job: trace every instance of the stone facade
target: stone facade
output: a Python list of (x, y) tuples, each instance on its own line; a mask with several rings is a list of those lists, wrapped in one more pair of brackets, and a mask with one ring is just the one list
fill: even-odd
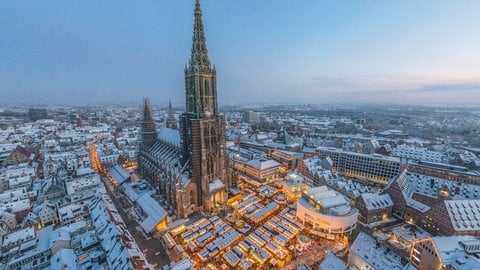
[(183, 144), (183, 149), (182, 153), (183, 161), (187, 165), (189, 176), (196, 185), (197, 195), (196, 202), (198, 207), (202, 208), (206, 211), (210, 211), (214, 206), (209, 198), (217, 192), (226, 192), (226, 186), (220, 187), (216, 184), (215, 187), (223, 190), (210, 190), (211, 185), (208, 184), (218, 179), (225, 183), (226, 179), (225, 162), (225, 149), (224, 120), (218, 111), (216, 77), (216, 70), (211, 64), (209, 60), (202, 20), (202, 13), (199, 2), (200, 1), (196, 1), (195, 12), (195, 18), (191, 59), (184, 70), (185, 78), (186, 112), (182, 115), (181, 124), (181, 129)]
[(197, 0), (194, 13), (195, 17), (191, 58), (184, 71), (185, 79), (186, 110), (180, 118), (180, 131), (175, 129), (176, 122), (170, 105), (167, 127), (161, 129), (159, 133), (165, 133), (166, 137), (156, 133), (155, 125), (148, 100), (144, 104), (144, 116), (141, 132), (141, 148), (139, 156), (139, 167), (143, 176), (150, 180), (160, 194), (165, 196), (167, 201), (178, 215), (183, 216), (199, 211), (212, 212), (215, 208), (224, 204), (227, 198), (227, 183), (225, 157), (224, 119), (218, 112), (216, 77), (216, 71), (209, 60), (202, 20), (202, 13), (199, 2)]

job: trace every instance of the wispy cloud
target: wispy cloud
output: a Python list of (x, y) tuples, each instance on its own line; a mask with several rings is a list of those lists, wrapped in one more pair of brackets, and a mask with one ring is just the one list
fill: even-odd
[(396, 82), (391, 83), (379, 80), (378, 83), (371, 81), (367, 82), (348, 80), (340, 78), (334, 79), (319, 79), (315, 80), (311, 83), (307, 83), (298, 89), (298, 95), (303, 94), (319, 101), (329, 103), (352, 103), (393, 104), (429, 104), (476, 105), (480, 104), (480, 81), (454, 81), (438, 83), (422, 84), (417, 82), (413, 83), (407, 80), (406, 83)]
[(465, 92), (478, 91), (476, 92), (480, 93), (480, 82), (464, 82), (460, 83), (450, 83), (438, 84), (426, 85), (417, 89), (412, 89), (412, 91), (422, 92), (426, 92), (430, 93), (435, 92), (459, 92), (457, 91)]

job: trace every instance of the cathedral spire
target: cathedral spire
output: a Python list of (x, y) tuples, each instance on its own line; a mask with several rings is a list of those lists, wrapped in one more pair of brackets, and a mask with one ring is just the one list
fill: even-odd
[(150, 104), (148, 98), (144, 98), (143, 115), (143, 117), (141, 125), (141, 142), (142, 146), (149, 148), (155, 143), (156, 139), (156, 126), (154, 121)]
[(166, 125), (168, 128), (177, 129), (177, 122), (174, 115), (174, 111), (170, 100), (169, 98), (169, 104), (168, 115), (166, 121)]
[(207, 48), (206, 41), (202, 19), (202, 12), (199, 0), (196, 0), (194, 15), (195, 15), (194, 28), (192, 45), (191, 58), (189, 64), (191, 68), (202, 69), (206, 68), (210, 68), (210, 62), (208, 56), (208, 52)]
[(144, 98), (144, 104), (143, 117), (143, 121), (146, 122), (153, 121), (153, 118), (150, 103), (148, 98)]

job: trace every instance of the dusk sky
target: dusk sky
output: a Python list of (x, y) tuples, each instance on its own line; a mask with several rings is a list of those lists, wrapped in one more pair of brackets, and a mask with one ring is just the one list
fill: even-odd
[[(202, 0), (204, 22), (210, 59), (216, 65), (219, 101), (220, 105), (259, 103), (368, 104), (459, 104), (480, 105), (480, 1), (362, 1), (276, 0)], [(189, 58), (192, 35), (194, 0), (185, 0), (43, 1), (10, 0), (0, 2), (0, 104), (70, 104), (139, 103), (145, 95), (154, 103), (167, 104), (169, 97), (175, 105), (184, 105), (184, 67)]]

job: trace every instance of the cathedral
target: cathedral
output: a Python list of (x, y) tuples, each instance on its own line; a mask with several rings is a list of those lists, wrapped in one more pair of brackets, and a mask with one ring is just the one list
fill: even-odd
[(216, 71), (209, 60), (199, 0), (196, 0), (194, 14), (194, 24), (191, 56), (184, 70), (186, 107), (185, 112), (181, 115), (178, 129), (171, 105), (169, 103), (169, 113), (167, 118), (166, 125), (157, 130), (148, 98), (144, 101), (140, 135), (139, 170), (143, 177), (148, 179), (180, 217), (185, 217), (192, 213), (202, 211), (211, 212), (225, 204), (227, 197), (228, 184), (226, 178), (224, 121), (218, 110), (216, 79)]

